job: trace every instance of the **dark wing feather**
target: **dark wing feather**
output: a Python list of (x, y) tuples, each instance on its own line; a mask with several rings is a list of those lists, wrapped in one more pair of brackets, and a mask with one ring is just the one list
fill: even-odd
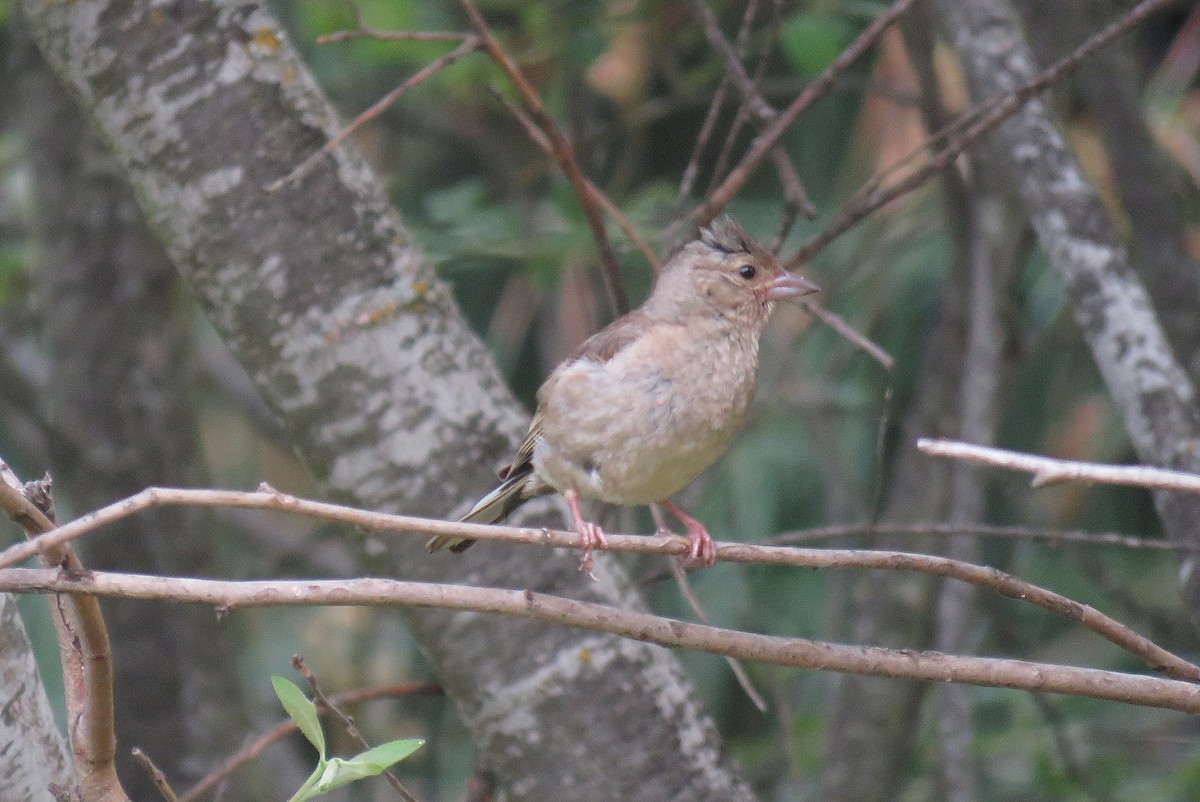
[(564, 365), (580, 359), (586, 359), (598, 364), (607, 363), (625, 348), (645, 333), (647, 329), (655, 323), (642, 309), (637, 309), (619, 318), (583, 342), (572, 357), (566, 361)]

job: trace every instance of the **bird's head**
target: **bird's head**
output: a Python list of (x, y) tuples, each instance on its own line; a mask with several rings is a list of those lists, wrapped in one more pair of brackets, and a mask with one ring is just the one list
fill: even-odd
[(701, 230), (699, 238), (689, 243), (664, 265), (652, 295), (653, 302), (678, 313), (722, 316), (760, 327), (766, 320), (775, 301), (795, 301), (820, 290), (816, 284), (804, 277), (784, 269), (774, 254), (764, 248), (728, 216), (723, 216)]

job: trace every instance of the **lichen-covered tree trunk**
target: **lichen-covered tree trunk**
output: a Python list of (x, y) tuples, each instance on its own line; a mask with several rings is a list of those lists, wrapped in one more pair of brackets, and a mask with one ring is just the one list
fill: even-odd
[[(267, 12), (258, 3), (205, 1), (85, 0), (69, 4), (27, 0), (25, 7), (44, 52), (110, 141), (150, 220), (212, 321), (277, 413), (296, 448), (340, 500), (371, 508), (444, 516), (459, 510), (494, 477), (492, 468), (520, 436), (525, 422), (478, 339), (466, 328), (445, 287), (421, 259), (370, 169), (351, 150), (341, 147), (302, 178), (271, 193), (265, 189), (327, 141), (337, 126), (333, 111)], [(750, 791), (723, 756), (715, 729), (670, 654), (659, 648), (599, 635), (478, 615), (413, 610), (407, 618), (511, 799), (666, 800), (749, 799)], [(530, 588), (626, 606), (641, 604), (613, 560), (598, 559), (595, 584), (576, 571), (577, 557), (480, 545), (466, 555), (424, 555), (419, 538), (374, 536), (364, 543), (372, 569), (414, 579), (456, 580)]]
[[(152, 484), (188, 486), (202, 483), (197, 425), (191, 401), (195, 372), (191, 367), (192, 315), (177, 273), (147, 229), (115, 162), (27, 37), (20, 37), (19, 97), (30, 147), (38, 215), (39, 260), (34, 275), (52, 371), (43, 394), (48, 413), (51, 462), (60, 507), (86, 511), (115, 501)], [(147, 773), (133, 762), (129, 749), (141, 748), (180, 786), (193, 784), (239, 746), (249, 722), (239, 688), (233, 625), (215, 626), (211, 612), (197, 608), (176, 610), (169, 616), (143, 603), (115, 599), (102, 604), (113, 647), (116, 704), (124, 713), (117, 718), (118, 770), (132, 798), (151, 798), (158, 793)], [(219, 548), (203, 538), (177, 536), (180, 532), (211, 531), (212, 516), (200, 510), (175, 509), (127, 520), (82, 544), (85, 563), (92, 568), (157, 573), (211, 573)]]
[(9, 594), (0, 594), (0, 708), (5, 712), (0, 717), (0, 740), (5, 746), (0, 752), (0, 802), (53, 802), (57, 798), (50, 788), (70, 789), (75, 783), (69, 752), (56, 726), (45, 689), (39, 677), (31, 645), (22, 622), (15, 597)]

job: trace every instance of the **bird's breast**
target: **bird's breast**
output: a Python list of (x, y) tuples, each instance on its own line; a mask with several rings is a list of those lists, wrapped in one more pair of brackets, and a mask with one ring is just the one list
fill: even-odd
[(734, 337), (701, 337), (681, 327), (672, 327), (660, 336), (637, 341), (603, 364), (583, 359), (560, 368), (547, 384), (539, 403), (544, 415), (542, 435), (534, 446), (534, 468), (546, 481), (560, 490), (573, 488), (585, 496), (625, 505), (651, 503), (675, 494), (708, 467), (725, 451), (744, 421), (753, 397), (757, 367), (757, 341)]

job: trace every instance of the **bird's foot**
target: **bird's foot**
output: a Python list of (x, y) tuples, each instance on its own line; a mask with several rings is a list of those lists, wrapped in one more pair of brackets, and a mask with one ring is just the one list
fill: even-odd
[(689, 543), (689, 549), (686, 555), (682, 558), (685, 565), (711, 567), (716, 564), (716, 545), (704, 525), (684, 512), (681, 508), (669, 501), (664, 500), (661, 504), (685, 525), (687, 531)]
[(687, 523), (687, 527), (689, 542), (689, 550), (687, 556), (687, 563), (702, 565), (706, 567), (712, 567), (716, 562), (716, 548), (715, 543), (703, 525), (694, 520)]
[(594, 564), (593, 553), (594, 548), (607, 549), (608, 542), (600, 526), (596, 524), (580, 519), (576, 524), (576, 529), (581, 537), (581, 557), (579, 570), (587, 573), (592, 580), (596, 581), (593, 571)]
[(579, 570), (586, 572), (593, 581), (597, 581), (592, 571), (594, 565), (593, 552), (594, 548), (608, 548), (608, 542), (600, 526), (584, 519), (579, 504), (579, 494), (573, 490), (566, 490), (564, 496), (571, 513), (575, 529), (581, 538), (580, 546), (582, 553)]

